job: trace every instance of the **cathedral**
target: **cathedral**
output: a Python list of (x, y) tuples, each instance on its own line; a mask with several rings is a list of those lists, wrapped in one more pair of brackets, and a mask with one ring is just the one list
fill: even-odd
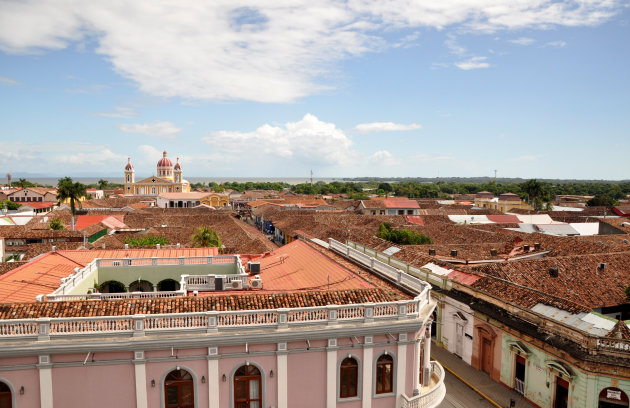
[(174, 166), (172, 162), (167, 156), (167, 152), (163, 151), (163, 157), (157, 162), (157, 175), (135, 182), (135, 172), (130, 157), (124, 171), (125, 176), (124, 193), (127, 196), (156, 196), (162, 193), (173, 192), (179, 192), (186, 193), (190, 192), (190, 183), (184, 180), (179, 158)]

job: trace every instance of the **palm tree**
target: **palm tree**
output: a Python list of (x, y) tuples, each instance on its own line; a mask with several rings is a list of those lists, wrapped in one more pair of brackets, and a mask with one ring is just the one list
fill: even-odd
[(221, 240), (217, 232), (212, 229), (208, 227), (198, 227), (195, 231), (191, 237), (191, 241), (195, 247), (215, 247), (220, 248), (222, 247)]
[(27, 179), (21, 178), (17, 181), (16, 185), (17, 183), (21, 188), (25, 188), (29, 183)]
[(97, 183), (100, 190), (104, 190), (105, 188), (109, 183), (107, 180), (101, 179), (97, 182)]
[(56, 218), (51, 219), (49, 223), (49, 228), (52, 230), (65, 230), (66, 228), (64, 224), (62, 219), (58, 217), (54, 217)]
[(69, 200), (71, 211), (71, 229), (74, 230), (74, 217), (76, 213), (76, 204), (78, 203), (80, 208), (82, 207), (81, 202), (81, 198), (87, 196), (86, 186), (78, 182), (74, 183), (70, 177), (66, 177), (58, 181), (57, 197), (56, 197), (60, 205), (67, 200)]
[(543, 184), (535, 179), (531, 179), (521, 184), (521, 190), (528, 195), (529, 201), (534, 210), (538, 210), (542, 208), (542, 202), (541, 198), (544, 193)]

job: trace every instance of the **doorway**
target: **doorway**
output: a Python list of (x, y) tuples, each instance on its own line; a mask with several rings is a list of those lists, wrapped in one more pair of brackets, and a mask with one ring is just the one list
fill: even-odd
[(481, 365), (482, 371), (487, 372), (485, 373), (491, 374), (492, 368), (492, 341), (486, 337), (481, 337)]
[(556, 377), (555, 394), (554, 403), (553, 408), (568, 408), (568, 402), (569, 386), (569, 382), (560, 377)]
[(514, 389), (518, 394), (524, 395), (525, 381), (525, 369), (526, 365), (525, 358), (517, 354), (515, 364), (515, 372)]
[(461, 358), (462, 358), (463, 354), (463, 345), (464, 329), (464, 325), (460, 323), (456, 323), (456, 347), (455, 354)]

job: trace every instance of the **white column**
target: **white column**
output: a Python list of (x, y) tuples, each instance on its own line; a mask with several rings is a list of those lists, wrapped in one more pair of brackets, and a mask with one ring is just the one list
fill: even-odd
[(135, 373), (136, 402), (136, 408), (144, 408), (148, 407), (147, 396), (147, 391), (146, 386), (147, 382), (146, 377), (146, 364), (143, 362), (134, 363)]
[(327, 358), (327, 365), (326, 372), (327, 383), (326, 406), (328, 408), (336, 408), (337, 390), (336, 391), (337, 378), (337, 339), (328, 339)]
[(396, 374), (396, 394), (399, 398), (402, 394), (406, 394), (405, 390), (406, 382), (407, 351), (408, 344), (402, 344), (404, 334), (404, 341), (408, 340), (407, 339), (407, 335), (407, 333), (399, 334), (399, 342), (397, 347)]
[(420, 347), (422, 335), (415, 340), (413, 344), (414, 352), (414, 361), (413, 374), (412, 372), (413, 378), (413, 395), (419, 395), (420, 391), (419, 376), (421, 367), (420, 356)]
[[(423, 366), (425, 374), (427, 371), (430, 376), (431, 370), (430, 356), (431, 346), (431, 327), (428, 323), (425, 331), (424, 350), (424, 362)], [(428, 385), (430, 382), (430, 377), (426, 377), (423, 377), (423, 382)]]
[[(286, 343), (283, 343), (285, 352), (280, 351), (277, 355), (277, 370), (276, 375), (277, 381), (278, 403), (278, 408), (288, 408), (288, 357), (286, 353)], [(278, 347), (279, 351), (282, 347), (279, 343)]]
[(220, 398), (220, 392), (219, 385), (221, 380), (219, 370), (219, 362), (218, 347), (208, 347), (208, 376), (207, 380), (208, 384), (209, 399), (208, 400), (209, 408), (220, 408), (219, 404)]
[(52, 366), (49, 355), (40, 355), (38, 358), (39, 381), (40, 401), (40, 408), (53, 408), (53, 395), (52, 372)]
[(362, 394), (362, 408), (371, 408), (372, 396), (372, 381), (373, 351), (373, 347), (365, 345), (363, 352), (363, 371)]

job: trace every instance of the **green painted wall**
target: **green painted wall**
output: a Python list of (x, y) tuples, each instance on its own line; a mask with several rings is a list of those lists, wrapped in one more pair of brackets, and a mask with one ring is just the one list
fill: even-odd
[(69, 294), (86, 294), (89, 289), (94, 287), (94, 282), (100, 283), (98, 279), (98, 268), (95, 268), (95, 270), (73, 288)]
[[(523, 342), (531, 353), (526, 357), (525, 384), (525, 397), (541, 407), (552, 407), (554, 392), (554, 386), (555, 373), (550, 371), (545, 363), (551, 360), (559, 361), (559, 359)], [(568, 364), (574, 375), (570, 382), (569, 391), (569, 408), (597, 408), (599, 394), (603, 389), (614, 386), (613, 381), (617, 380), (617, 387), (630, 396), (630, 381), (612, 377), (602, 376), (586, 373)], [(514, 387), (515, 353), (509, 344), (520, 340), (503, 332), (502, 341), (501, 381), (510, 387)]]
[(154, 285), (165, 279), (172, 279), (179, 282), (183, 274), (194, 275), (230, 275), (238, 273), (238, 271), (235, 264), (204, 264), (200, 265), (173, 265), (151, 266), (108, 267), (101, 267), (97, 269), (89, 275), (67, 294), (86, 294), (88, 290), (94, 286), (94, 280), (99, 284), (112, 280), (118, 281), (128, 286), (139, 279), (151, 282)]
[(179, 282), (182, 275), (206, 275), (210, 274), (217, 275), (229, 275), (237, 273), (237, 269), (235, 264), (204, 264), (202, 265), (185, 265), (139, 266), (117, 267), (100, 267), (98, 275), (99, 280), (99, 284), (107, 281), (114, 280), (124, 283), (126, 286), (140, 279), (148, 281), (155, 285), (159, 282), (165, 279), (172, 279)]

